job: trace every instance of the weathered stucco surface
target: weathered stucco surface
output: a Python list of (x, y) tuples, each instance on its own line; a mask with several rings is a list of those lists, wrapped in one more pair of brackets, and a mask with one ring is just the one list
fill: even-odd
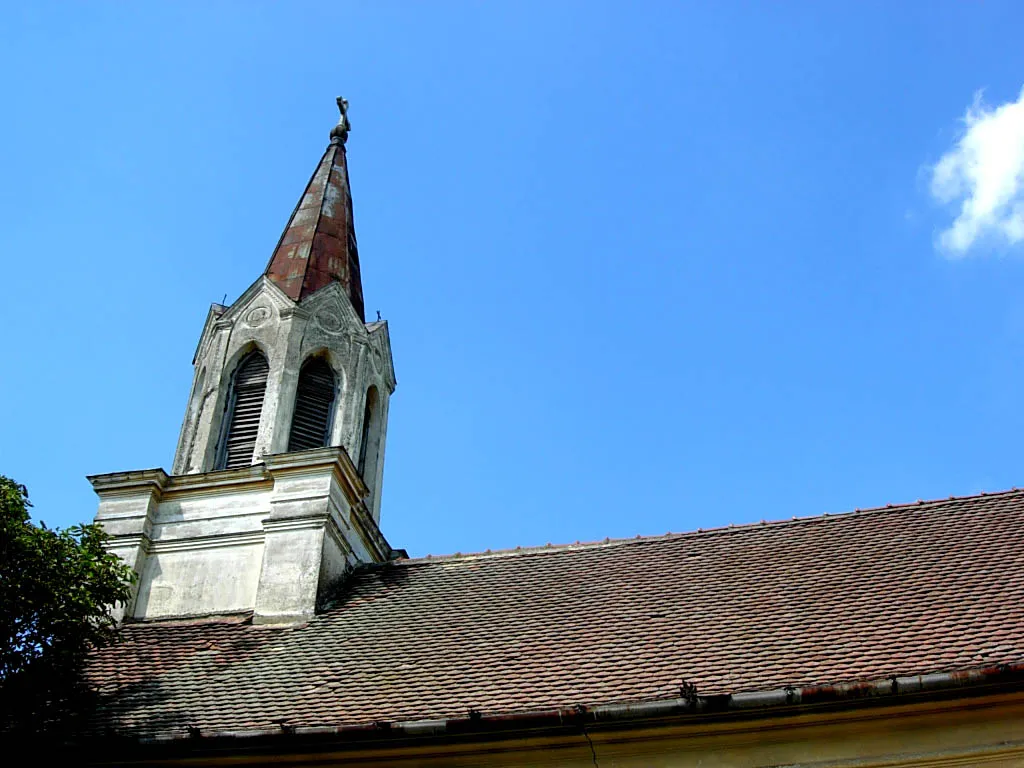
[(139, 578), (132, 601), (121, 609), (122, 615), (138, 620), (254, 611), (254, 621), (262, 623), (291, 623), (305, 620), (314, 614), (318, 602), (352, 566), (387, 560), (392, 553), (366, 506), (368, 491), (345, 452), (335, 447), (266, 457), (261, 464), (242, 469), (172, 477), (157, 469), (90, 477), (101, 501), (96, 519), (111, 536), (111, 549), (134, 568)]
[[(387, 560), (391, 551), (378, 530), (389, 398), (396, 385), (386, 322), (362, 323), (341, 283), (332, 282), (296, 303), (270, 278), (261, 277), (230, 307), (212, 306), (194, 358), (194, 377), (170, 477), (160, 469), (90, 477), (101, 500), (97, 519), (112, 536), (111, 546), (140, 576), (131, 603), (119, 609), (125, 617), (147, 619), (253, 611), (257, 623), (298, 622), (314, 614), (318, 599), (355, 564)], [(214, 471), (224, 430), (233, 377), (241, 358), (256, 348), (266, 356), (270, 370), (250, 469)], [(329, 448), (288, 454), (288, 446), (300, 369), (313, 355), (324, 358), (335, 374), (336, 391), (329, 426)], [(378, 393), (369, 430), (362, 429), (369, 389)], [(349, 457), (358, 456), (367, 442), (365, 467), (356, 467)]]
[(270, 370), (253, 463), (258, 463), (263, 456), (287, 451), (299, 372), (304, 362), (313, 356), (322, 356), (334, 371), (338, 389), (331, 420), (330, 445), (344, 447), (352, 458), (360, 455), (365, 397), (371, 385), (377, 388), (380, 399), (379, 428), (368, 436), (375, 450), (367, 457), (366, 482), (371, 492), (370, 505), (374, 519), (379, 521), (388, 402), (396, 384), (386, 321), (364, 324), (356, 314), (340, 284), (332, 283), (296, 304), (271, 281), (263, 276), (228, 309), (215, 304), (208, 316), (194, 360), (194, 378), (172, 470), (175, 475), (212, 471), (220, 442), (233, 374), (240, 360), (254, 348), (266, 355)]

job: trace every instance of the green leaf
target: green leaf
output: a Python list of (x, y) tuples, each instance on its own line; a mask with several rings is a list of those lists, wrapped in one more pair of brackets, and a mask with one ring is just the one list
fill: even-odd
[(89, 650), (116, 641), (117, 626), (109, 614), (112, 605), (128, 601), (135, 574), (120, 558), (105, 551), (106, 533), (96, 524), (77, 525), (61, 530), (31, 523), (27, 488), (0, 474), (0, 731), (43, 730), (55, 726), (70, 703), (82, 695), (78, 672)]

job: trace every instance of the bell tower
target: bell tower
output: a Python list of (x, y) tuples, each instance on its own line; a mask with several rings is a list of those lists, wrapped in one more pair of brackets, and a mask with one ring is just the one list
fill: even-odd
[(208, 313), (193, 362), (194, 376), (171, 474), (156, 469), (89, 477), (101, 500), (97, 519), (111, 535), (111, 547), (138, 572), (137, 594), (124, 611), (126, 618), (145, 619), (252, 611), (256, 623), (293, 623), (308, 618), (346, 570), (360, 563), (385, 561), (394, 555), (378, 528), (389, 400), (396, 384), (386, 320), (366, 323), (346, 153), (350, 125), (347, 100), (337, 99), (341, 118), (330, 134), (330, 142), (289, 219), (263, 274), (231, 306), (213, 305)]

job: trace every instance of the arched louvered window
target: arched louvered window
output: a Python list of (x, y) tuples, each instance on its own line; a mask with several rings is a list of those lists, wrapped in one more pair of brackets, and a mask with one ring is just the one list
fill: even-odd
[(254, 351), (242, 359), (234, 375), (230, 397), (225, 415), (227, 426), (223, 434), (218, 463), (218, 469), (229, 469), (248, 466), (253, 460), (269, 370), (267, 359), (258, 351)]
[(369, 486), (370, 479), (366, 477), (367, 462), (368, 456), (371, 460), (375, 459), (376, 450), (369, 444), (376, 441), (375, 427), (379, 409), (377, 388), (371, 385), (366, 394), (359, 453), (358, 470), (361, 476)]
[(335, 380), (334, 373), (325, 359), (316, 356), (305, 363), (300, 372), (297, 389), (294, 413), (289, 440), (288, 452), (299, 451), (327, 446), (333, 404), (335, 396)]

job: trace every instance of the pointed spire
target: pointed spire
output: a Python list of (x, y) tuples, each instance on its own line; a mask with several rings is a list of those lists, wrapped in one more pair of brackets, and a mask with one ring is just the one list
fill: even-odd
[(333, 282), (342, 283), (359, 318), (365, 318), (345, 146), (350, 128), (347, 101), (339, 97), (337, 101), (341, 115), (338, 123), (330, 132), (330, 143), (289, 220), (266, 269), (265, 275), (273, 281), (293, 300), (300, 301), (317, 290)]

